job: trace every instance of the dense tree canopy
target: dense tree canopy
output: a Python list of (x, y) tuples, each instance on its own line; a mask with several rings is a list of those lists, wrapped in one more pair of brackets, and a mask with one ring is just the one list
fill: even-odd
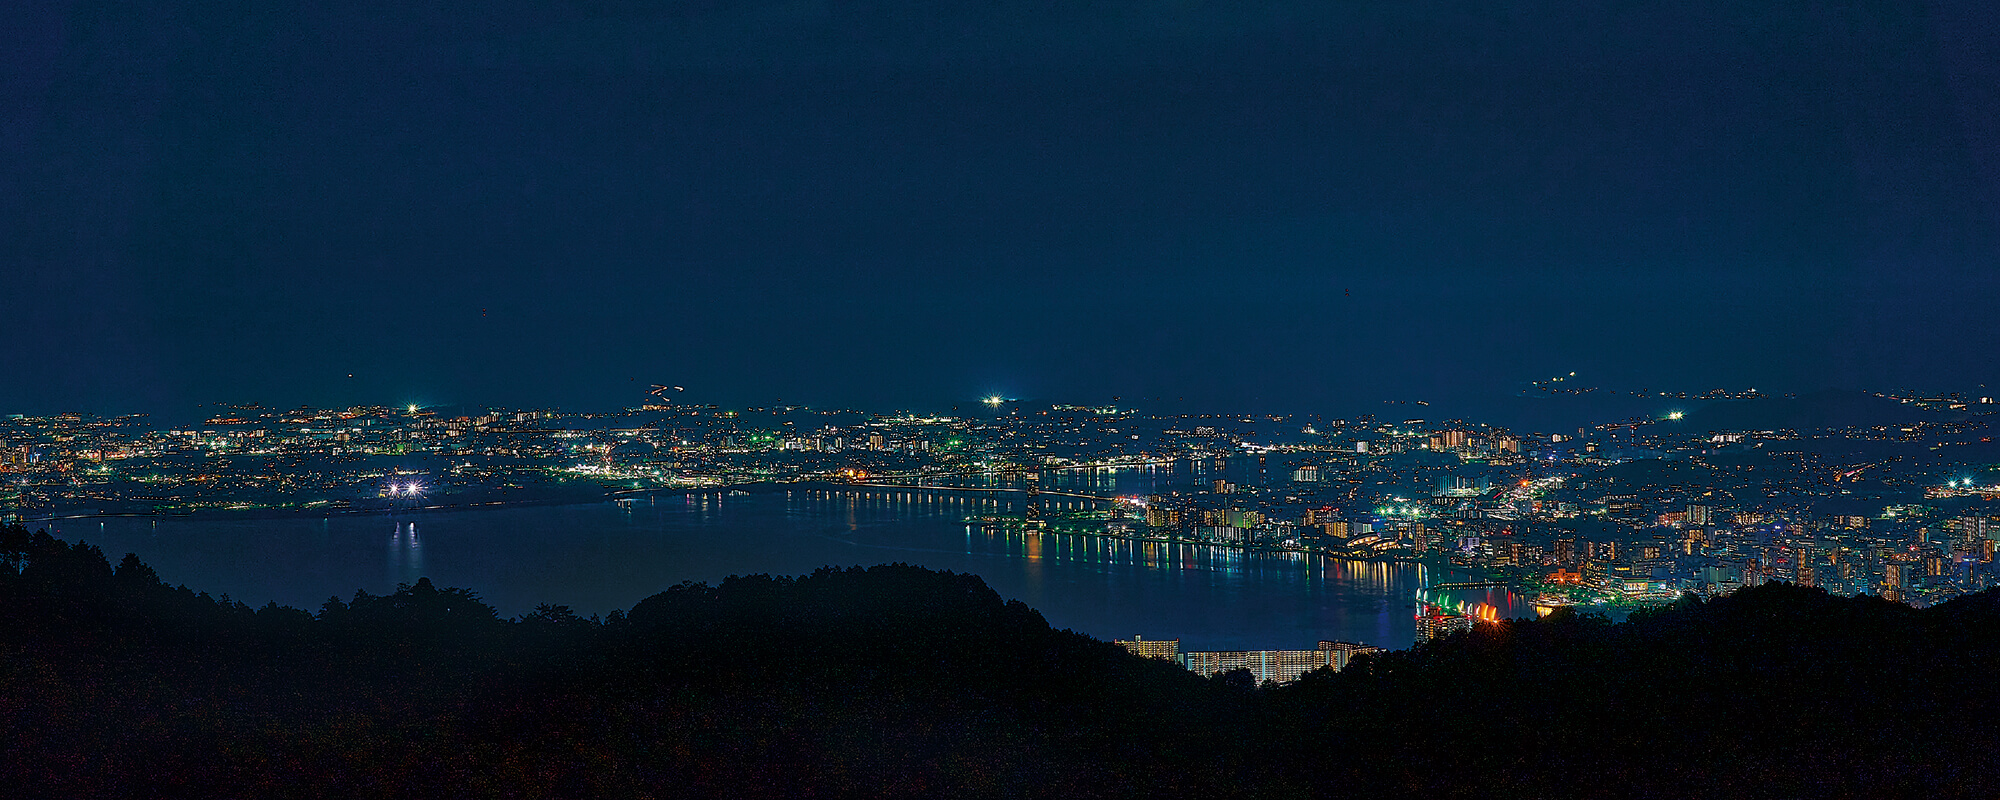
[(1035, 610), (1003, 599), (976, 577), (893, 565), (676, 585), (604, 620), (552, 605), (506, 620), (470, 591), (419, 581), (387, 595), (329, 599), (318, 612), (237, 602), (167, 585), (134, 555), (113, 566), (94, 546), (0, 528), (0, 771), (34, 794), (674, 796), (683, 795), (1093, 796), (1138, 794), (1685, 797), (1894, 795), (1989, 796), (1998, 783), (1986, 767), (2000, 740), (1990, 679), (2000, 665), (2000, 595), (1988, 592), (1927, 610), (1776, 584), (1703, 603), (1691, 598), (1618, 624), (1581, 613), (1497, 624), (1269, 690), (1204, 678), (1068, 631), (1052, 630)]

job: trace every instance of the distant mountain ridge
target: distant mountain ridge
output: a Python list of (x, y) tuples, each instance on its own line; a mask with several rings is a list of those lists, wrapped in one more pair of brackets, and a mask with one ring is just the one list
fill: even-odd
[[(1970, 414), (1936, 412), (1865, 392), (1841, 390), (1824, 390), (1791, 397), (1777, 396), (1745, 400), (1715, 400), (1644, 397), (1608, 392), (1586, 394), (1508, 397), (1479, 405), (1484, 414), (1466, 414), (1468, 420), (1493, 423), (1521, 432), (1568, 433), (1608, 423), (1647, 420), (1676, 425), (1682, 429), (1727, 431), (1746, 430), (1808, 429), (1905, 424), (1920, 421), (1948, 421), (1968, 418)], [(1666, 422), (1669, 413), (1679, 411), (1683, 419)]]
[(1687, 412), (1681, 423), (1686, 426), (1718, 430), (1798, 430), (1907, 424), (1920, 421), (1945, 421), (1969, 418), (1966, 414), (1951, 415), (1926, 410), (1891, 399), (1860, 392), (1828, 390), (1787, 398), (1710, 402)]

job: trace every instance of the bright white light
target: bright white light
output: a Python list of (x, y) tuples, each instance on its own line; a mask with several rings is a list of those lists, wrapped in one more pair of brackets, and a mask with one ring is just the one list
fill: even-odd
[(408, 413), (414, 414), (418, 409), (417, 405), (412, 404), (407, 407)]
[(1679, 420), (1683, 419), (1684, 413), (1681, 411), (1675, 410), (1677, 411), (1671, 411), (1667, 416), (1669, 420)]

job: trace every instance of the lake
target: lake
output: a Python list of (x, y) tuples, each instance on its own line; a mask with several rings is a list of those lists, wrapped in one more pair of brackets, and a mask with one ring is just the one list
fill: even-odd
[[(169, 582), (256, 605), (271, 601), (316, 611), (329, 596), (350, 597), (357, 588), (381, 595), (425, 575), (441, 586), (469, 587), (509, 617), (543, 603), (567, 605), (586, 615), (621, 609), (680, 581), (716, 582), (730, 574), (803, 574), (819, 567), (900, 562), (979, 575), (1000, 594), (1039, 609), (1053, 625), (1102, 638), (1181, 638), (1183, 649), (1308, 649), (1323, 638), (1408, 647), (1414, 637), (1413, 594), (1420, 585), (1463, 578), (1428, 574), (1425, 567), (1203, 545), (1148, 543), (1097, 536), (995, 531), (963, 523), (970, 513), (1013, 510), (1021, 494), (823, 488), (755, 493), (653, 493), (622, 502), (428, 511), (396, 514), (244, 518), (112, 518), (35, 523), (61, 538), (98, 544), (112, 561), (135, 552)], [(1043, 486), (1125, 494), (1210, 476), (1181, 466), (1048, 475)], [(1474, 592), (1471, 598), (1492, 604), (1505, 616), (1532, 616), (1525, 598), (1496, 590)], [(984, 486), (1007, 486), (1009, 478), (977, 480)]]

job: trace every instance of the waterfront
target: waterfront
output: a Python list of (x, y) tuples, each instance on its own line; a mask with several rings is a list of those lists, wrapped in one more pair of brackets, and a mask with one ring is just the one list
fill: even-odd
[[(1397, 648), (1409, 646), (1415, 631), (1410, 602), (1419, 583), (1452, 580), (1411, 564), (1372, 562), (1191, 544), (1148, 543), (1094, 536), (992, 531), (963, 523), (966, 516), (983, 510), (1011, 511), (1019, 495), (855, 489), (757, 493), (659, 493), (621, 502), (374, 515), (240, 519), (121, 518), (46, 522), (52, 534), (97, 543), (113, 561), (127, 551), (139, 554), (168, 581), (257, 605), (272, 601), (314, 610), (329, 596), (349, 597), (357, 588), (380, 594), (425, 575), (441, 585), (470, 587), (508, 616), (542, 603), (565, 604), (587, 615), (620, 609), (682, 580), (715, 582), (731, 574), (802, 574), (820, 567), (902, 562), (980, 575), (999, 592), (1041, 610), (1051, 623), (1102, 638), (1182, 638), (1186, 649), (1307, 648), (1320, 639), (1341, 639)], [(1137, 472), (1130, 477), (1080, 475), (1046, 482), (1097, 483), (1105, 490), (1152, 480)], [(1524, 600), (1496, 590), (1491, 600), (1505, 617), (1533, 614)]]

